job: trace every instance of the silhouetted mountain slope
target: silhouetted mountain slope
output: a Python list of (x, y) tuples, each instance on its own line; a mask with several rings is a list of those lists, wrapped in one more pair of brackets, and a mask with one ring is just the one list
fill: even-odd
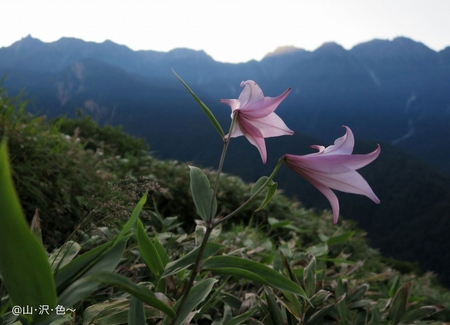
[(44, 110), (50, 115), (73, 112), (74, 108), (80, 107), (92, 112), (97, 108), (103, 111), (94, 113), (101, 122), (113, 121), (111, 114), (128, 115), (137, 104), (143, 114), (154, 114), (181, 100), (182, 87), (171, 72), (172, 67), (211, 105), (215, 105), (218, 98), (236, 98), (240, 91), (239, 84), (241, 80), (250, 79), (256, 80), (268, 96), (276, 96), (290, 86), (292, 91), (279, 111), (289, 122), (289, 127), (327, 142), (333, 141), (337, 136), (336, 125), (349, 125), (363, 139), (390, 142), (427, 161), (446, 172), (450, 172), (450, 154), (448, 148), (448, 126), (450, 119), (450, 48), (436, 52), (417, 42), (400, 37), (392, 41), (375, 40), (358, 45), (348, 51), (335, 43), (327, 43), (313, 52), (298, 50), (269, 55), (260, 62), (253, 61), (243, 64), (227, 64), (216, 62), (204, 52), (185, 49), (178, 49), (165, 53), (153, 51), (133, 51), (126, 47), (107, 41), (100, 44), (67, 38), (51, 43), (44, 43), (29, 36), (8, 47), (0, 49), (0, 73), (9, 75), (6, 85), (13, 90), (24, 89), (33, 98), (37, 109)]

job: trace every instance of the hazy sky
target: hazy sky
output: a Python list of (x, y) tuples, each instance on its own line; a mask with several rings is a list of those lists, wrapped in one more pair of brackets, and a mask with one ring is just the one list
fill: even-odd
[(134, 50), (156, 50), (165, 52), (178, 47), (185, 47), (197, 50), (203, 49), (216, 60), (226, 62), (245, 62), (253, 59), (260, 60), (266, 54), (279, 46), (290, 45), (313, 51), (325, 42), (334, 41), (348, 49), (357, 44), (374, 39), (392, 39), (398, 36), (405, 36), (421, 42), (437, 51), (450, 45), (450, 0), (248, 0), (139, 0), (116, 1), (112, 0), (79, 0), (75, 1), (53, 0), (16, 0), (3, 2), (0, 11), (0, 47), (8, 46), (29, 34), (45, 42), (53, 42), (62, 37), (76, 37), (87, 41), (102, 42), (107, 39), (125, 45)]

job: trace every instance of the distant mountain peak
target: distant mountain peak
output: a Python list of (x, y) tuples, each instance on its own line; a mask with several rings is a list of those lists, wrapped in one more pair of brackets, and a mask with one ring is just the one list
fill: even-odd
[(376, 39), (356, 45), (350, 51), (374, 59), (400, 57), (410, 57), (421, 58), (432, 56), (436, 54), (436, 52), (420, 42), (418, 42), (406, 37), (397, 37), (391, 40), (385, 39)]
[(16, 50), (28, 50), (37, 46), (39, 46), (43, 44), (44, 43), (40, 40), (31, 36), (31, 34), (29, 34), (25, 37), (21, 38), (22, 39), (12, 44), (11, 47), (12, 48)]
[(306, 50), (299, 48), (298, 48), (294, 46), (279, 46), (281, 47), (277, 47), (274, 51), (267, 53), (264, 57), (264, 59), (270, 57), (287, 54), (298, 52), (302, 52)]
[(346, 51), (342, 46), (335, 42), (325, 42), (318, 48), (315, 51), (313, 51), (318, 53), (323, 52), (346, 52)]
[(206, 59), (212, 62), (213, 58), (207, 54), (204, 50), (195, 50), (187, 48), (176, 48), (167, 52), (168, 57), (169, 57), (176, 60), (189, 59), (195, 58), (196, 59)]

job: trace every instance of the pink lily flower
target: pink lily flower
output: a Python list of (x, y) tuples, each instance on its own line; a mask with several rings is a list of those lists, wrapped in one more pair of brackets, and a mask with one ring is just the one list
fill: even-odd
[(319, 152), (301, 156), (287, 154), (283, 157), (286, 165), (312, 184), (329, 200), (333, 211), (333, 221), (336, 225), (339, 215), (339, 204), (338, 199), (331, 189), (354, 194), (365, 195), (379, 205), (380, 201), (367, 182), (356, 170), (367, 165), (376, 159), (380, 152), (380, 145), (376, 150), (371, 153), (362, 155), (352, 155), (354, 144), (354, 137), (350, 128), (344, 126), (346, 133), (343, 137), (336, 139), (333, 145), (326, 147), (315, 145), (310, 147), (320, 150)]
[[(274, 98), (268, 97), (264, 97), (263, 93), (259, 86), (251, 80), (241, 82), (240, 86), (244, 87), (238, 99), (222, 99), (219, 101), (229, 105), (232, 110), (231, 117), (232, 119), (234, 114), (238, 114), (230, 137), (236, 137), (244, 135), (250, 143), (257, 147), (260, 153), (263, 163), (267, 162), (267, 153), (264, 138), (286, 135), (292, 135), (294, 132), (288, 128), (279, 116), (273, 112), (277, 107), (286, 97), (292, 89), (288, 88), (282, 95)], [(227, 134), (224, 139), (229, 139)]]

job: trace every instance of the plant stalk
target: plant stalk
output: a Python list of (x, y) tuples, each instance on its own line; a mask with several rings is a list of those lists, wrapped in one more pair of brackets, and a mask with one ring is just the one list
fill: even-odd
[[(220, 159), (217, 173), (215, 181), (213, 188), (213, 193), (210, 210), (209, 219), (206, 225), (206, 231), (201, 244), (199, 248), (199, 252), (190, 275), (190, 278), (188, 284), (185, 288), (182, 299), (178, 308), (178, 310), (181, 310), (185, 303), (199, 271), (199, 269), (202, 258), (206, 245), (213, 230), (218, 224), (213, 223), (213, 211), (214, 201), (216, 198), (217, 190), (219, 181), (225, 158), (227, 150), (238, 113), (237, 111), (233, 116), (229, 131), (228, 136), (223, 138), (224, 144), (222, 152)], [(178, 316), (173, 320), (174, 322)]]
[(281, 166), (284, 161), (284, 156), (279, 159), (279, 160), (277, 164), (271, 174), (263, 185), (245, 202), (239, 207), (235, 210), (226, 216), (221, 219), (214, 222), (213, 227), (213, 228), (227, 220), (236, 214), (241, 211), (251, 203), (255, 198), (257, 196), (261, 193), (272, 180), (274, 178)]

